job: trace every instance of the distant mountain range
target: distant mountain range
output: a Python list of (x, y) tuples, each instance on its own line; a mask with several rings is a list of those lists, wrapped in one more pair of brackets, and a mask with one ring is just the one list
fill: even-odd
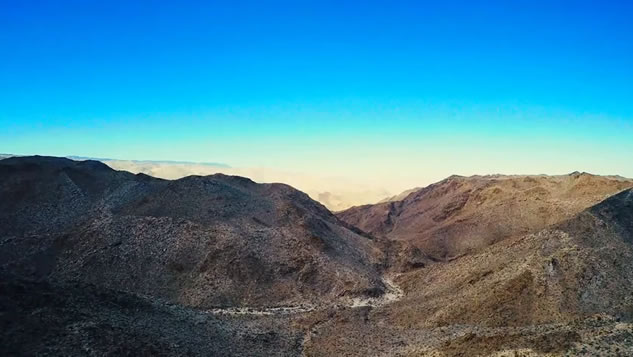
[[(81, 156), (70, 155), (64, 157), (66, 158), (78, 161), (82, 161), (89, 160), (105, 162), (125, 162), (134, 163), (140, 165), (147, 164), (151, 164), (182, 165), (200, 165), (225, 168), (230, 168), (230, 166), (224, 163), (206, 162), (179, 161), (167, 160), (124, 160), (108, 158), (101, 158)], [(12, 157), (24, 157), (27, 155), (0, 154), (0, 159)]]
[(107, 162), (126, 161), (134, 163), (141, 165), (146, 164), (156, 164), (179, 165), (200, 165), (225, 168), (230, 168), (230, 166), (224, 163), (206, 162), (177, 161), (169, 160), (123, 160), (104, 158), (97, 158), (77, 156), (68, 156), (66, 157), (75, 160), (94, 160), (103, 162)]

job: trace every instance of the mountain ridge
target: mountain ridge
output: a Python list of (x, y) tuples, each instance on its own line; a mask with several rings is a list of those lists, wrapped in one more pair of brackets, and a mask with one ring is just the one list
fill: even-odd
[(453, 176), (410, 193), (403, 200), (355, 207), (337, 213), (339, 218), (373, 235), (386, 237), (392, 240), (407, 241), (422, 249), (427, 254), (437, 259), (446, 259), (470, 252), (474, 252), (496, 241), (524, 233), (529, 233), (566, 219), (611, 195), (633, 186), (633, 180), (614, 176), (601, 176), (584, 173), (572, 173), (567, 175), (545, 176), (515, 175)]
[[(228, 175), (191, 176), (171, 181), (114, 170), (99, 161), (79, 161), (47, 157), (29, 157), (0, 160), (0, 236), (2, 240), (0, 251), (4, 263), (28, 275), (78, 280), (137, 293), (157, 296), (195, 307), (234, 306), (266, 304), (297, 304), (351, 295), (380, 294), (384, 288), (379, 274), (381, 254), (367, 236), (358, 234), (324, 207), (303, 193), (283, 184), (258, 184), (249, 179)], [(15, 256), (14, 251), (21, 251), (26, 256)]]

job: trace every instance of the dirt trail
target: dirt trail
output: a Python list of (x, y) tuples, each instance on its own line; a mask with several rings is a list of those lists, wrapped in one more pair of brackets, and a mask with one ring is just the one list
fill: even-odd
[(258, 316), (281, 315), (310, 312), (316, 310), (316, 307), (312, 305), (303, 305), (299, 306), (262, 307), (238, 307), (216, 308), (205, 311), (209, 313), (219, 315), (251, 315)]
[(275, 307), (239, 307), (217, 308), (206, 310), (207, 313), (218, 315), (245, 315), (260, 316), (283, 315), (305, 313), (323, 309), (334, 306), (345, 308), (356, 308), (369, 306), (374, 307), (382, 306), (400, 300), (404, 294), (401, 288), (395, 284), (391, 278), (383, 277), (383, 283), (385, 286), (385, 291), (380, 297), (363, 297), (345, 298), (334, 304), (325, 304), (320, 306), (314, 305), (279, 306)]
[(376, 307), (391, 303), (400, 300), (404, 294), (401, 288), (394, 283), (392, 279), (387, 277), (383, 277), (382, 281), (386, 288), (384, 294), (378, 297), (374, 298), (369, 297), (361, 298), (358, 297), (350, 299), (345, 305), (345, 306), (354, 308), (358, 307), (362, 307), (369, 306)]

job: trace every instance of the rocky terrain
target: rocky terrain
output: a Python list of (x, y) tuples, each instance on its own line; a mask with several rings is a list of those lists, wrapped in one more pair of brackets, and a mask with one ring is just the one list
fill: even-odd
[(628, 190), (614, 196), (568, 220), (535, 233), (509, 239), (493, 245), (479, 253), (463, 257), (448, 263), (438, 264), (400, 275), (397, 281), (404, 290), (410, 292), (409, 297), (391, 305), (388, 309), (397, 309), (394, 318), (404, 325), (427, 326), (454, 324), (475, 324), (491, 326), (517, 326), (571, 321), (583, 317), (603, 313), (625, 320), (633, 318), (633, 248), (631, 239), (633, 235), (633, 190)]
[(258, 184), (241, 177), (217, 175), (166, 180), (114, 170), (98, 162), (42, 157), (25, 157), (0, 160), (0, 355), (224, 355), (265, 356), (488, 356), (633, 355), (633, 180), (577, 173), (561, 176), (497, 176), (453, 177), (386, 202), (353, 208), (335, 215), (299, 191), (282, 184)]
[(113, 170), (100, 162), (41, 157), (6, 158), (0, 162), (0, 256), (3, 267), (27, 277), (80, 281), (134, 293), (158, 297), (189, 306), (204, 308), (223, 306), (292, 305), (310, 303), (350, 296), (379, 296), (384, 288), (378, 271), (381, 254), (368, 237), (358, 234), (323, 207), (302, 193), (282, 184), (257, 184), (245, 178), (220, 175), (196, 176), (170, 181)]
[(454, 176), (410, 193), (400, 200), (356, 207), (337, 213), (341, 219), (373, 235), (386, 237), (391, 240), (406, 241), (421, 249), (426, 254), (436, 260), (449, 260), (462, 255), (478, 251), (501, 240), (534, 232), (572, 217), (587, 208), (622, 190), (633, 187), (633, 180), (615, 176), (599, 176), (576, 172), (568, 175), (556, 176), (503, 176), (499, 175), (466, 177)]
[(237, 355), (260, 356), (295, 356), (301, 353), (303, 334), (300, 330), (289, 330), (284, 319), (235, 320), (221, 319), (213, 315), (181, 306), (144, 298), (117, 291), (77, 282), (53, 283), (27, 280), (2, 273), (0, 277), (0, 354), (4, 356), (32, 356), (36, 355), (59, 356), (233, 356)]
[(461, 257), (452, 261), (433, 264), (398, 275), (395, 281), (404, 291), (403, 298), (379, 309), (370, 310), (360, 317), (351, 314), (336, 321), (328, 321), (321, 327), (319, 336), (311, 340), (317, 355), (326, 355), (341, 351), (354, 355), (421, 355), (444, 356), (497, 355), (513, 356), (552, 355), (601, 355), (624, 356), (633, 354), (633, 196), (633, 190), (626, 190), (564, 221), (535, 233), (508, 239), (489, 246), (478, 253)]

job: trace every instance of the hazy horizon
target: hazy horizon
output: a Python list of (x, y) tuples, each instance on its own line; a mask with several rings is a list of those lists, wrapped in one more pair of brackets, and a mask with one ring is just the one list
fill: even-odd
[[(218, 173), (247, 177), (258, 183), (282, 183), (290, 185), (304, 192), (333, 211), (339, 211), (355, 206), (377, 203), (413, 189), (424, 187), (444, 179), (451, 175), (419, 182), (412, 187), (388, 186), (383, 182), (377, 182), (373, 185), (359, 178), (352, 180), (325, 174), (319, 176), (309, 175), (300, 172), (286, 171), (263, 167), (234, 167), (224, 163), (211, 163), (184, 162), (152, 160), (130, 160), (111, 158), (95, 158), (72, 155), (63, 155), (66, 157), (77, 160), (96, 160), (104, 162), (113, 169), (145, 174), (163, 179), (177, 179), (191, 175), (210, 175)], [(556, 175), (545, 173), (524, 173), (477, 173), (463, 176), (510, 175)], [(21, 156), (0, 153), (0, 160), (5, 156)], [(615, 173), (605, 175), (612, 176), (623, 176)], [(558, 175), (566, 175), (574, 172), (570, 171)]]

